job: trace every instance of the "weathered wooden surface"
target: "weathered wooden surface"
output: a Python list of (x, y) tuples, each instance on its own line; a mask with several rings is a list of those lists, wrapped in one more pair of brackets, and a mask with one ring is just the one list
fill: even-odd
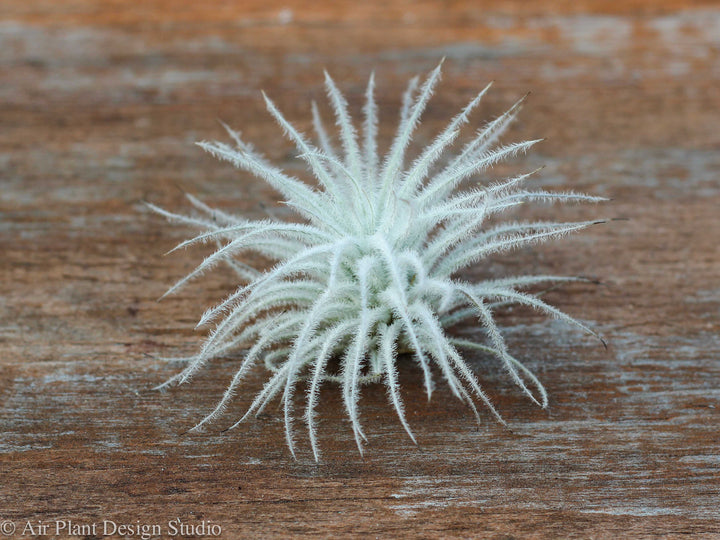
[[(720, 345), (718, 317), (720, 310), (720, 8), (701, 2), (490, 2), (481, 7), (474, 2), (335, 2), (303, 9), (300, 2), (224, 2), (211, 9), (201, 2), (3, 1), (0, 10), (0, 485), (0, 518), (19, 527), (70, 519), (79, 526), (106, 521), (167, 527), (170, 520), (221, 525), (223, 537), (326, 535), (450, 537), (720, 537)], [(323, 462), (315, 465), (306, 446), (294, 462), (285, 447), (280, 415), (273, 410), (233, 432), (221, 433), (263, 382), (263, 372), (254, 373), (228, 417), (204, 434), (183, 434), (214, 405), (237, 360), (218, 360), (186, 387), (159, 394), (149, 389), (178, 371), (157, 357), (195, 352), (203, 335), (192, 328), (204, 310), (234, 286), (222, 270), (159, 304), (155, 298), (202, 257), (202, 250), (161, 255), (191, 231), (167, 224), (141, 207), (142, 199), (176, 210), (188, 209), (182, 192), (190, 192), (215, 205), (257, 217), (274, 210), (275, 194), (262, 184), (203, 154), (192, 141), (223, 137), (218, 117), (240, 129), (272, 158), (292, 169), (299, 167), (260, 103), (259, 89), (266, 89), (291, 118), (307, 129), (310, 98), (322, 99), (322, 68), (332, 72), (357, 112), (367, 75), (376, 68), (384, 136), (390, 135), (402, 86), (410, 75), (430, 69), (446, 55), (444, 80), (416, 140), (425, 144), (474, 92), (493, 79), (497, 82), (476, 120), (497, 114), (528, 90), (534, 93), (507, 139), (548, 137), (530, 156), (494, 171), (496, 175), (546, 164), (537, 184), (610, 196), (606, 205), (524, 209), (524, 216), (624, 217), (566, 240), (506, 255), (476, 269), (475, 275), (547, 271), (595, 276), (604, 284), (566, 286), (547, 296), (557, 306), (589, 323), (608, 339), (609, 350), (566, 326), (520, 309), (499, 316), (513, 351), (538, 373), (552, 396), (545, 412), (525, 400), (491, 359), (477, 356), (472, 365), (511, 425), (511, 433), (490, 420), (477, 429), (471, 414), (440, 385), (429, 405), (411, 361), (401, 369), (406, 403), (420, 446), (408, 441), (379, 387), (364, 390), (361, 412), (371, 439), (364, 459), (356, 453), (337, 391), (325, 389), (320, 410)]]

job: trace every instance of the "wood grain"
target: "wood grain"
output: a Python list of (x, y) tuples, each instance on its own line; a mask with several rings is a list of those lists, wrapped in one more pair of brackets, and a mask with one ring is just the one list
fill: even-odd
[[(28, 522), (159, 524), (165, 537), (168, 521), (220, 524), (223, 538), (318, 536), (545, 538), (720, 537), (720, 324), (720, 151), (720, 10), (714, 2), (495, 1), (491, 2), (327, 2), (305, 9), (300, 2), (146, 2), (36, 1), (4, 0), (0, 9), (0, 466), (0, 519), (15, 523), (18, 537)], [(499, 257), (472, 270), (467, 277), (544, 272), (594, 276), (603, 284), (566, 286), (547, 295), (553, 304), (590, 324), (608, 339), (609, 350), (566, 326), (515, 308), (499, 315), (511, 349), (538, 374), (550, 392), (551, 406), (544, 412), (525, 400), (491, 358), (471, 357), (474, 368), (511, 426), (506, 431), (490, 419), (477, 428), (471, 414), (440, 385), (428, 404), (411, 358), (401, 365), (404, 399), (420, 445), (408, 441), (379, 386), (364, 389), (361, 413), (371, 441), (363, 458), (357, 454), (337, 390), (324, 388), (320, 413), (323, 462), (314, 463), (306, 443), (295, 462), (285, 447), (280, 414), (273, 409), (235, 431), (222, 433), (262, 385), (264, 372), (253, 373), (226, 418), (203, 434), (184, 433), (215, 405), (238, 358), (217, 359), (188, 386), (161, 394), (150, 390), (180, 368), (159, 358), (196, 352), (204, 334), (192, 330), (203, 311), (234, 287), (231, 275), (218, 270), (169, 300), (155, 301), (169, 285), (201, 260), (203, 250), (161, 255), (192, 231), (167, 224), (144, 209), (142, 200), (185, 211), (184, 191), (213, 205), (255, 217), (284, 211), (266, 185), (204, 155), (193, 141), (223, 137), (217, 118), (229, 123), (285, 168), (300, 173), (292, 152), (263, 108), (258, 90), (265, 89), (296, 124), (308, 129), (309, 99), (323, 99), (322, 69), (329, 69), (358, 113), (369, 71), (376, 69), (383, 141), (391, 135), (402, 86), (411, 75), (427, 71), (446, 56), (443, 84), (429, 107), (416, 142), (424, 145), (473, 93), (493, 79), (495, 86), (474, 122), (497, 115), (528, 90), (533, 93), (507, 140), (548, 137), (529, 157), (494, 170), (495, 177), (545, 164), (538, 186), (570, 189), (612, 197), (605, 206), (523, 208), (520, 217), (623, 218), (562, 241)], [(480, 337), (480, 330), (468, 324), (460, 333)]]

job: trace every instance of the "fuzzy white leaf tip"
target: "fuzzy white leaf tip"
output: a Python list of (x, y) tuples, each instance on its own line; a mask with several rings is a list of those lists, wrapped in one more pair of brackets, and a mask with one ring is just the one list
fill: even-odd
[[(405, 150), (440, 77), (440, 65), (419, 86), (414, 78), (405, 94), (396, 137), (384, 157), (378, 153), (375, 81), (372, 75), (365, 96), (360, 134), (356, 131), (345, 99), (327, 73), (326, 84), (342, 149), (334, 149), (314, 103), (312, 107), (313, 123), (319, 139), (317, 147), (298, 132), (265, 95), (266, 106), (318, 181), (319, 189), (292, 177), (271, 164), (225, 125), (236, 146), (219, 143), (199, 143), (204, 149), (269, 183), (305, 221), (299, 224), (266, 219), (253, 221), (212, 209), (192, 197), (190, 203), (205, 216), (183, 216), (147, 205), (164, 217), (200, 228), (199, 234), (179, 247), (212, 241), (218, 249), (172, 288), (171, 292), (219, 264), (228, 264), (241, 281), (235, 292), (204, 313), (199, 324), (215, 324), (200, 351), (166, 385), (188, 381), (208, 360), (222, 355), (239, 359), (237, 369), (217, 407), (197, 425), (203, 426), (223, 413), (247, 373), (263, 363), (271, 374), (245, 414), (233, 427), (277, 398), (281, 400), (287, 442), (292, 455), (296, 456), (293, 420), (299, 385), (306, 395), (304, 416), (314, 459), (320, 459), (316, 414), (322, 383), (338, 383), (359, 451), (367, 440), (360, 418), (360, 391), (364, 384), (379, 383), (386, 385), (389, 402), (409, 436), (416, 441), (406, 417), (398, 377), (400, 357), (413, 357), (422, 373), (428, 399), (434, 387), (434, 374), (440, 373), (454, 395), (468, 404), (480, 419), (475, 403), (478, 399), (498, 421), (505, 423), (458, 348), (472, 349), (496, 358), (523, 393), (543, 408), (548, 404), (547, 392), (535, 375), (511, 354), (493, 317), (493, 308), (510, 303), (527, 305), (593, 333), (589, 328), (523, 289), (536, 283), (572, 280), (561, 276), (497, 276), (491, 280), (471, 284), (458, 279), (461, 271), (499, 252), (558, 237), (596, 222), (497, 223), (496, 215), (522, 202), (596, 202), (603, 199), (580, 194), (527, 191), (520, 182), (529, 175), (477, 185), (486, 169), (532, 146), (536, 140), (500, 146), (499, 137), (520, 108), (517, 103), (497, 119), (484, 125), (467, 144), (449, 156), (462, 125), (490, 86), (481, 91), (407, 168), (403, 167)], [(454, 338), (448, 327), (467, 319), (481, 324), (488, 342), (476, 343)], [(253, 268), (251, 252), (276, 262), (268, 268)]]

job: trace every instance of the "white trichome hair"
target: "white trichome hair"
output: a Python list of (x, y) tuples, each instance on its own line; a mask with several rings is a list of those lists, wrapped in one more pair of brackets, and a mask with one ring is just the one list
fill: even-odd
[[(226, 125), (233, 143), (199, 142), (204, 150), (269, 183), (300, 216), (299, 223), (273, 219), (249, 220), (212, 208), (190, 196), (197, 215), (180, 215), (149, 205), (156, 212), (172, 220), (199, 228), (202, 232), (174, 249), (210, 242), (218, 248), (165, 294), (170, 294), (219, 263), (227, 264), (238, 276), (241, 286), (203, 315), (198, 325), (214, 325), (199, 352), (187, 360), (187, 367), (160, 387), (187, 382), (210, 358), (238, 355), (238, 367), (218, 405), (193, 430), (221, 415), (245, 377), (257, 364), (264, 364), (271, 374), (236, 426), (251, 415), (259, 413), (279, 395), (288, 447), (295, 457), (294, 408), (298, 385), (306, 392), (304, 418), (315, 460), (320, 459), (316, 414), (321, 384), (328, 381), (338, 383), (359, 452), (366, 440), (358, 407), (362, 385), (381, 381), (386, 387), (388, 399), (412, 441), (416, 441), (405, 413), (398, 380), (398, 363), (404, 352), (420, 368), (429, 399), (438, 371), (456, 397), (465, 402), (480, 420), (476, 403), (482, 403), (500, 423), (505, 423), (458, 349), (471, 348), (499, 359), (510, 378), (530, 400), (545, 408), (548, 402), (545, 388), (531, 371), (510, 354), (492, 313), (499, 305), (515, 304), (529, 306), (596, 335), (593, 331), (526, 290), (533, 285), (584, 279), (551, 275), (505, 276), (477, 283), (463, 282), (460, 272), (496, 254), (565, 235), (599, 222), (508, 222), (499, 224), (495, 216), (524, 202), (598, 202), (603, 198), (568, 192), (552, 192), (524, 187), (530, 173), (484, 185), (477, 178), (497, 163), (530, 149), (538, 140), (501, 145), (498, 140), (518, 113), (522, 99), (500, 116), (482, 126), (453, 156), (447, 156), (461, 129), (490, 87), (478, 93), (407, 166), (405, 152), (441, 74), (440, 64), (421, 82), (412, 78), (403, 97), (397, 131), (385, 156), (378, 154), (378, 111), (374, 97), (375, 81), (371, 74), (367, 87), (360, 134), (352, 122), (346, 100), (326, 72), (325, 85), (337, 127), (338, 149), (313, 102), (312, 118), (317, 144), (290, 124), (267, 96), (263, 95), (267, 108), (317, 180), (316, 187), (293, 177), (271, 163)], [(483, 343), (453, 337), (445, 329), (469, 319), (483, 327)], [(243, 254), (256, 253), (275, 265), (256, 269)]]

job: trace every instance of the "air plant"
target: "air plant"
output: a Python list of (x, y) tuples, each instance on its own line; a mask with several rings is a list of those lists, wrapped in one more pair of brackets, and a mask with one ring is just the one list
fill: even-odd
[[(412, 356), (421, 370), (428, 399), (434, 388), (433, 376), (438, 370), (455, 396), (466, 403), (480, 421), (476, 400), (484, 404), (499, 422), (503, 420), (458, 349), (472, 348), (496, 357), (525, 396), (543, 408), (548, 404), (546, 390), (534, 374), (510, 353), (492, 314), (495, 307), (513, 303), (529, 306), (595, 334), (592, 330), (524, 289), (540, 283), (565, 282), (583, 278), (545, 275), (501, 277), (476, 283), (463, 282), (458, 272), (492, 255), (561, 236), (598, 222), (510, 222), (488, 226), (489, 218), (525, 202), (595, 202), (605, 199), (581, 194), (523, 188), (532, 172), (486, 185), (467, 183), (495, 164), (531, 148), (538, 140), (499, 145), (499, 138), (517, 114), (524, 98), (481, 128), (452, 158), (445, 155), (491, 85), (479, 92), (407, 167), (404, 159), (414, 131), (440, 77), (440, 65), (421, 83), (413, 77), (403, 96), (398, 129), (386, 155), (380, 158), (377, 141), (378, 119), (372, 74), (366, 89), (361, 135), (354, 128), (345, 99), (327, 72), (324, 83), (335, 115), (342, 151), (334, 147), (314, 102), (311, 113), (318, 146), (295, 129), (263, 92), (266, 107), (296, 148), (319, 184), (313, 187), (273, 166), (237, 133), (225, 126), (235, 145), (218, 142), (198, 142), (204, 150), (268, 182), (300, 216), (303, 222), (285, 222), (274, 219), (248, 220), (209, 207), (190, 195), (189, 199), (202, 217), (179, 215), (151, 205), (153, 210), (170, 219), (197, 227), (204, 232), (179, 244), (175, 249), (213, 241), (218, 248), (165, 294), (170, 294), (219, 263), (227, 264), (243, 283), (221, 302), (205, 312), (198, 325), (215, 325), (198, 353), (187, 360), (187, 367), (160, 387), (187, 382), (209, 359), (246, 349), (228, 387), (215, 409), (192, 429), (199, 429), (223, 412), (248, 372), (261, 362), (271, 371), (265, 385), (233, 428), (280, 396), (288, 447), (295, 457), (293, 406), (298, 384), (308, 387), (304, 416), (315, 460), (320, 456), (315, 418), (321, 384), (338, 382), (359, 452), (367, 439), (360, 421), (359, 398), (364, 384), (382, 382), (386, 386), (388, 398), (408, 436), (416, 441), (406, 417), (398, 381), (398, 363), (402, 352)], [(487, 339), (481, 343), (454, 337), (445, 330), (468, 318), (481, 324)], [(276, 262), (269, 268), (256, 268), (237, 258), (250, 251)], [(340, 368), (331, 370), (333, 358)]]

